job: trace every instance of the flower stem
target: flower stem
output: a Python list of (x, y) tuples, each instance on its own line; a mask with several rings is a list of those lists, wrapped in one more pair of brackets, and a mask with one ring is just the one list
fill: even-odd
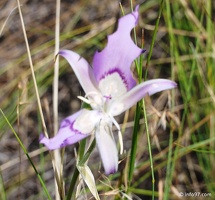
[[(79, 175), (79, 172), (77, 166), (75, 166), (75, 167), (72, 178), (71, 180), (69, 189), (67, 195), (66, 200), (70, 200), (72, 197), (73, 192)], [(84, 140), (81, 140), (79, 146), (78, 155), (79, 159), (82, 159), (83, 158), (86, 144), (86, 139), (82, 139)]]
[[(78, 161), (77, 165), (81, 166), (85, 164), (89, 158), (89, 157), (94, 149), (96, 145), (96, 143), (95, 138), (92, 142), (90, 146), (86, 152), (85, 154), (86, 139), (84, 139), (81, 141), (80, 142), (78, 157)], [(77, 179), (79, 175), (79, 172), (77, 167), (75, 167), (69, 189), (66, 200), (70, 200), (72, 196), (76, 183)]]
[(135, 115), (134, 126), (132, 138), (132, 143), (130, 155), (129, 170), (128, 181), (129, 179), (129, 187), (133, 178), (133, 174), (135, 162), (137, 148), (137, 144), (139, 128), (139, 122), (141, 114), (141, 102), (138, 102), (136, 106), (136, 111)]
[(69, 189), (67, 195), (66, 200), (70, 200), (72, 196), (76, 183), (77, 179), (79, 175), (79, 172), (76, 166), (75, 169), (73, 173), (72, 180), (71, 180)]

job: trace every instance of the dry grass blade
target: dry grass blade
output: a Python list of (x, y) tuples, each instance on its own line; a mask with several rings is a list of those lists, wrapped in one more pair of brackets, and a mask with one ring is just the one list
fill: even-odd
[(26, 32), (23, 18), (22, 14), (21, 7), (19, 0), (17, 0), (17, 3), (20, 17), (21, 23), (22, 28), (27, 50), (29, 62), (32, 76), (35, 89), (37, 101), (40, 114), (40, 115), (42, 122), (44, 133), (46, 136), (47, 138), (48, 136), (46, 126), (43, 114), (40, 98), (38, 89), (35, 75), (34, 70), (33, 63), (32, 59), (29, 45), (27, 36)]
[[(61, 157), (60, 150), (57, 150), (53, 151), (53, 166), (55, 170), (56, 175), (54, 176), (59, 178), (55, 180), (55, 186), (56, 200), (64, 199), (65, 197), (65, 193), (63, 177), (63, 158)], [(57, 56), (55, 60), (54, 71), (53, 93), (53, 113), (54, 117), (53, 121), (54, 131), (54, 135), (56, 135), (58, 131), (58, 94), (59, 86), (58, 82), (59, 74), (59, 57)], [(60, 12), (61, 0), (56, 0), (56, 13), (55, 32), (55, 48), (54, 57), (59, 52), (60, 44)]]
[(10, 16), (11, 16), (14, 11), (15, 10), (19, 7), (14, 7), (16, 8), (13, 8), (9, 14), (1, 27), (0, 32), (0, 38), (2, 36), (3, 32), (4, 29), (8, 21)]

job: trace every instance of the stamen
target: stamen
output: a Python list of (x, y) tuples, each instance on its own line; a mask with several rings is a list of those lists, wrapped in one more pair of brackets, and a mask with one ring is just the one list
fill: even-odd
[(103, 100), (102, 95), (97, 92), (92, 92), (94, 91), (87, 93), (85, 96), (85, 98), (88, 98), (93, 109), (96, 109), (103, 110), (104, 103)]
[(109, 116), (114, 124), (118, 130), (118, 135), (120, 147), (120, 154), (124, 153), (123, 152), (123, 143), (122, 134), (120, 130), (120, 127), (116, 120), (114, 119), (112, 115), (109, 114)]
[(111, 118), (111, 120), (114, 124), (119, 131), (120, 129), (120, 127), (116, 120), (115, 120), (111, 114), (107, 115)]
[(88, 104), (92, 103), (89, 101), (91, 100), (89, 100), (86, 98), (81, 96), (77, 96), (77, 98), (78, 98), (84, 102)]
[(120, 153), (122, 156), (123, 152), (123, 143), (122, 134), (120, 130), (118, 132), (119, 143), (120, 145)]

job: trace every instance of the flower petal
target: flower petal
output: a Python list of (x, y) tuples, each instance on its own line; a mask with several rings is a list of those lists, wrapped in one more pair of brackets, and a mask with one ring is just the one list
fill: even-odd
[[(79, 128), (78, 125), (83, 121), (81, 118), (85, 119), (86, 109), (84, 109), (68, 117), (62, 121), (60, 128), (57, 135), (54, 137), (50, 139), (46, 138), (43, 134), (41, 134), (40, 139), (40, 143), (44, 144), (50, 150), (52, 150), (64, 147), (75, 143), (85, 138), (90, 135), (90, 134), (93, 130), (98, 120), (96, 121), (94, 120), (98, 119), (98, 118), (95, 111), (92, 111), (90, 120), (85, 121)], [(88, 114), (87, 112), (87, 116), (90, 116), (89, 112)]]
[(169, 89), (175, 88), (178, 85), (173, 81), (165, 79), (153, 79), (155, 80), (150, 80), (142, 83), (136, 86), (131, 90), (125, 94), (114, 100), (108, 105), (107, 112), (111, 114), (112, 116), (116, 116), (120, 114), (125, 111), (131, 107), (140, 100), (146, 95), (152, 95), (158, 92)]
[(72, 51), (68, 50), (60, 50), (58, 54), (62, 56), (68, 61), (77, 77), (82, 87), (86, 94), (93, 91), (97, 91), (98, 90), (96, 86), (97, 85), (95, 79), (92, 68), (91, 67), (85, 59), (78, 54)]
[(105, 126), (102, 122), (99, 127), (97, 127), (95, 135), (96, 137), (96, 141), (102, 161), (105, 172), (105, 174), (107, 174), (108, 175), (116, 172), (118, 168), (118, 152), (114, 140), (111, 136), (111, 127), (110, 127), (106, 124)]
[[(94, 56), (93, 63), (93, 70), (97, 81), (99, 84), (101, 80), (106, 78), (112, 74), (117, 74), (121, 80), (121, 81), (125, 86), (127, 90), (129, 90), (136, 85), (136, 81), (133, 79), (132, 74), (130, 69), (132, 62), (144, 51), (136, 46), (132, 40), (130, 34), (131, 31), (137, 23), (139, 14), (138, 13), (138, 5), (135, 10), (135, 11), (119, 19), (117, 31), (111, 35), (108, 36), (108, 42), (106, 47), (100, 52), (96, 52)], [(114, 88), (118, 87), (117, 83)]]

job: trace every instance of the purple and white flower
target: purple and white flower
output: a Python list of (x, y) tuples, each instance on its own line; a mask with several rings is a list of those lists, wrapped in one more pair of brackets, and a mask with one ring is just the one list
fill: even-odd
[[(120, 133), (120, 128), (114, 117), (122, 113), (134, 105), (146, 95), (152, 95), (158, 92), (177, 87), (176, 83), (170, 80), (162, 79), (156, 79), (147, 81), (137, 85), (132, 75), (130, 68), (133, 61), (145, 51), (135, 45), (130, 36), (132, 30), (137, 23), (139, 15), (137, 6), (135, 11), (119, 19), (118, 28), (115, 33), (109, 36), (107, 46), (100, 52), (96, 52), (93, 59), (92, 68), (85, 59), (73, 51), (66, 50), (62, 50), (58, 53), (67, 60), (73, 69), (86, 95), (83, 97), (77, 97), (91, 106), (92, 110), (82, 109), (76, 113), (68, 117), (62, 121), (58, 134), (50, 140), (42, 135), (40, 137), (40, 143), (46, 145), (48, 149), (53, 150), (73, 144), (93, 134), (95, 135), (97, 146), (99, 150), (105, 172), (107, 174), (115, 173), (118, 168), (118, 153), (112, 130), (112, 123), (116, 126)], [(119, 137), (121, 142), (123, 140)]]

